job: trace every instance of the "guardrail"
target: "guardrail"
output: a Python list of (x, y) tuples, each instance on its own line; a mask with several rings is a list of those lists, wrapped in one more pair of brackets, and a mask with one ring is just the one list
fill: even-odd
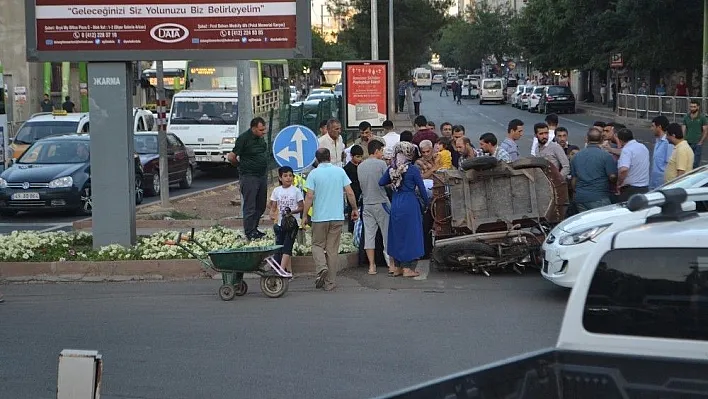
[(688, 112), (691, 100), (697, 100), (701, 105), (701, 109), (704, 114), (708, 109), (708, 98), (702, 97), (667, 96), (628, 94), (618, 93), (617, 114), (621, 116), (643, 120), (652, 120), (655, 116), (663, 115), (673, 122), (680, 122)]

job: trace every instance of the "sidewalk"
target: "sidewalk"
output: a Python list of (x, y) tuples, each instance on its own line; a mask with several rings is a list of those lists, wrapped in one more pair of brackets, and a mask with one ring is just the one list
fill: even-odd
[(604, 121), (614, 121), (633, 126), (646, 126), (648, 122), (645, 120), (630, 118), (624, 116), (620, 116), (613, 112), (611, 107), (599, 103), (577, 102), (576, 105), (576, 109), (579, 114), (583, 114), (595, 116)]
[(406, 130), (410, 130), (413, 131), (413, 124), (411, 120), (407, 111), (402, 112), (398, 112), (394, 113), (391, 119), (394, 123), (395, 131), (399, 133)]

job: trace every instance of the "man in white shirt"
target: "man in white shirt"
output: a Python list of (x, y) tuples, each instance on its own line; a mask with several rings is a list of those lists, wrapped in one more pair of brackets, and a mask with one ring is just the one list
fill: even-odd
[(631, 130), (625, 128), (617, 131), (617, 136), (622, 144), (621, 154), (618, 163), (618, 180), (617, 185), (619, 192), (619, 202), (627, 201), (634, 194), (643, 194), (648, 192), (650, 179), (650, 169), (651, 163), (649, 150), (645, 145), (636, 141)]
[(384, 135), (382, 137), (385, 143), (384, 154), (384, 159), (392, 159), (393, 155), (394, 146), (400, 142), (400, 134), (394, 131), (394, 125), (391, 120), (387, 120), (382, 123), (383, 131)]
[[(548, 140), (550, 142), (555, 142), (555, 131), (559, 123), (559, 119), (557, 115), (553, 113), (546, 116), (545, 122), (548, 126), (549, 131)], [(531, 156), (539, 156), (539, 145), (538, 140), (535, 136), (534, 138), (531, 150)]]
[(344, 151), (345, 147), (343, 140), (340, 134), (342, 129), (340, 121), (336, 119), (331, 119), (327, 121), (327, 133), (318, 139), (319, 147), (328, 149), (331, 156), (331, 164), (335, 166), (342, 167), (344, 166), (343, 160), (345, 159)]

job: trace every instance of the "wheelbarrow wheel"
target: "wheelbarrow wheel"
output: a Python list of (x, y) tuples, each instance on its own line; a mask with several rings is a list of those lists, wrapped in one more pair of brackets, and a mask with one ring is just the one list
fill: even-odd
[(287, 292), (289, 285), (289, 280), (278, 276), (267, 276), (260, 279), (260, 287), (262, 292), (267, 296), (271, 298), (278, 298), (282, 296)]
[(223, 284), (219, 289), (219, 295), (221, 299), (225, 301), (229, 301), (233, 300), (236, 295), (236, 291), (234, 286), (227, 284)]
[(248, 286), (246, 282), (245, 281), (241, 281), (235, 285), (235, 295), (237, 296), (241, 296), (245, 295), (248, 291)]

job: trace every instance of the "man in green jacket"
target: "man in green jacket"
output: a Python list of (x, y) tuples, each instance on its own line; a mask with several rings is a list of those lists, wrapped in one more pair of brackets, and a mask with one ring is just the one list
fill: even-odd
[(266, 235), (258, 229), (260, 219), (266, 210), (268, 189), (267, 178), (268, 147), (264, 137), (266, 130), (266, 121), (260, 117), (256, 117), (250, 123), (250, 129), (240, 134), (231, 153), (228, 154), (227, 158), (231, 164), (239, 167), (240, 189), (242, 198), (243, 218), (243, 225), (246, 236), (249, 240), (261, 238)]

